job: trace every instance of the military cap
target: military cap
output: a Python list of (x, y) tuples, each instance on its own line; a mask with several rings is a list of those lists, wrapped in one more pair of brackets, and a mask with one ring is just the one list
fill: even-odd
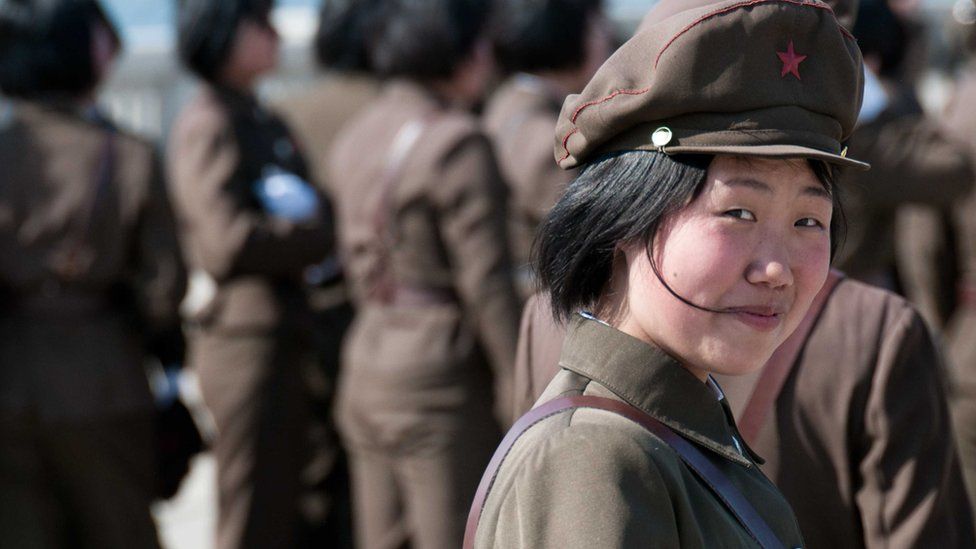
[(569, 95), (563, 106), (556, 129), (555, 154), (560, 167), (573, 168), (598, 153), (627, 150), (655, 150), (668, 154), (721, 154), (783, 158), (813, 158), (866, 170), (868, 164), (847, 158), (843, 144), (854, 130), (862, 98), (864, 79), (861, 55), (855, 39), (838, 21), (830, 6), (818, 0), (728, 0), (704, 3), (700, 0), (662, 0), (637, 31), (598, 71), (581, 94)]

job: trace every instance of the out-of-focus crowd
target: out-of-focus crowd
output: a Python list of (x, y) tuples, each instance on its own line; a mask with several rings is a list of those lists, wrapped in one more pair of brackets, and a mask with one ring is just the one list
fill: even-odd
[[(270, 106), (258, 100), (254, 87), (276, 67), (280, 40), (270, 18), (274, 0), (179, 0), (177, 53), (184, 67), (200, 79), (199, 90), (175, 121), (163, 151), (117, 127), (97, 105), (98, 92), (122, 48), (121, 39), (97, 0), (0, 0), (0, 445), (0, 547), (142, 548), (159, 546), (149, 504), (175, 494), (193, 456), (208, 443), (216, 458), (219, 514), (216, 542), (221, 549), (286, 547), (445, 548), (459, 546), (475, 488), (502, 434), (537, 398), (552, 372), (533, 380), (531, 316), (540, 312), (528, 306), (520, 342), (520, 314), (536, 287), (531, 262), (535, 231), (576, 173), (557, 168), (553, 158), (553, 131), (565, 96), (579, 92), (624, 38), (595, 0), (326, 0), (314, 46), (324, 75), (302, 93)], [(976, 497), (976, 65), (962, 64), (944, 113), (925, 113), (916, 92), (924, 66), (924, 30), (905, 3), (865, 0), (832, 4), (862, 47), (866, 83), (858, 130), (847, 145), (852, 157), (872, 163), (871, 171), (840, 173), (846, 237), (833, 262), (847, 276), (904, 297), (918, 309), (896, 319), (898, 300), (842, 329), (893, 337), (863, 349), (843, 394), (793, 384), (783, 398), (808, 397), (789, 421), (780, 417), (764, 454), (783, 444), (814, 457), (799, 471), (780, 461), (770, 476), (791, 499), (810, 547), (967, 546), (974, 529), (962, 479)], [(179, 397), (180, 367), (194, 370), (215, 429), (205, 442)], [(948, 33), (960, 55), (976, 53), (976, 5), (969, 21)], [(828, 349), (812, 367), (844, 375)], [(147, 362), (157, 383), (150, 392)]]

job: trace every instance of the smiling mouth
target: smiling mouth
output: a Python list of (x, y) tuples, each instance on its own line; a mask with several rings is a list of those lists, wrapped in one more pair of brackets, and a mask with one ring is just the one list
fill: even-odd
[(778, 327), (782, 323), (785, 313), (778, 309), (770, 307), (734, 307), (725, 310), (725, 312), (741, 322), (757, 330), (766, 332), (771, 331)]

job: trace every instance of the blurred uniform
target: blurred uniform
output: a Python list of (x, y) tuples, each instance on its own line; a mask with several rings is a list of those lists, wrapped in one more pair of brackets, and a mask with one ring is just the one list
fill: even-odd
[[(309, 299), (316, 326), (314, 336), (318, 357), (318, 368), (310, 370), (307, 384), (312, 398), (313, 418), (311, 433), (312, 457), (303, 474), (303, 483), (308, 486), (303, 502), (303, 509), (310, 527), (337, 548), (341, 542), (351, 544), (351, 507), (346, 456), (335, 429), (333, 415), (335, 389), (340, 367), (340, 347), (354, 314), (337, 254), (333, 254), (321, 267), (313, 287), (309, 288)], [(347, 122), (377, 98), (380, 87), (374, 78), (351, 73), (331, 72), (302, 95), (280, 102), (278, 109), (294, 133), (310, 164), (312, 179), (322, 192), (327, 192), (326, 182), (328, 155), (334, 141)]]
[(875, 119), (858, 127), (849, 143), (849, 156), (869, 162), (873, 169), (863, 172), (847, 171), (841, 174), (839, 186), (848, 227), (844, 241), (835, 260), (835, 266), (853, 278), (894, 291), (903, 291), (897, 273), (895, 230), (898, 211), (909, 203), (943, 208), (955, 203), (973, 187), (973, 169), (965, 150), (936, 123), (925, 118), (913, 95), (902, 93), (892, 98), (890, 103)]
[(217, 433), (214, 450), (217, 458), (219, 499), (218, 547), (294, 547), (299, 523), (300, 471), (306, 460), (308, 404), (300, 372), (314, 360), (313, 325), (303, 281), (305, 268), (324, 259), (332, 250), (332, 231), (328, 211), (320, 211), (311, 221), (295, 222), (266, 212), (256, 195), (255, 185), (271, 168), (305, 178), (306, 165), (283, 123), (259, 105), (252, 96), (206, 86), (182, 112), (174, 126), (168, 153), (171, 182), (190, 263), (216, 286), (213, 297), (191, 318), (198, 327), (191, 342), (190, 361), (198, 371), (205, 403), (214, 417)]
[(8, 115), (0, 115), (0, 164), (5, 172), (0, 197), (0, 401), (0, 546), (15, 548), (142, 548), (159, 546), (149, 508), (155, 489), (153, 405), (144, 368), (145, 352), (156, 336), (179, 329), (178, 307), (186, 281), (170, 207), (157, 158), (150, 145), (107, 127), (93, 112), (89, 117), (68, 104), (16, 102)]
[[(945, 372), (930, 335), (917, 312), (903, 298), (852, 280), (844, 280), (833, 290), (756, 440), (746, 441), (766, 461), (761, 468), (780, 489), (794, 510), (808, 548), (862, 547), (972, 547), (975, 542), (971, 512), (964, 491), (946, 403)], [(537, 399), (545, 389), (547, 381), (560, 370), (557, 362), (565, 328), (553, 323), (546, 299), (535, 295), (524, 313), (514, 386), (529, 387)], [(758, 377), (759, 372), (742, 376), (716, 376), (736, 416), (740, 418)], [(515, 395), (523, 404), (520, 414), (532, 406), (528, 390)]]
[(530, 264), (532, 248), (537, 228), (565, 190), (566, 186), (576, 174), (576, 170), (564, 170), (554, 163), (552, 156), (552, 136), (565, 94), (561, 94), (543, 79), (532, 75), (521, 73), (509, 79), (492, 97), (485, 110), (484, 119), (485, 128), (495, 145), (501, 170), (509, 189), (509, 231), (518, 289), (524, 300), (535, 290)]
[[(509, 396), (510, 370), (516, 344), (518, 311), (505, 232), (505, 193), (489, 142), (470, 113), (448, 106), (418, 84), (394, 80), (370, 109), (346, 127), (333, 152), (328, 179), (335, 199), (347, 275), (351, 282), (357, 315), (344, 346), (338, 415), (341, 429), (351, 454), (358, 542), (364, 547), (455, 547), (461, 542), (466, 514), (482, 471), (501, 435), (493, 413), (493, 380), (497, 395)], [(505, 417), (510, 408), (503, 402), (494, 403)]]
[[(954, 382), (953, 409), (960, 449), (971, 500), (976, 508), (976, 336), (976, 258), (976, 193), (971, 193), (956, 205), (955, 216), (961, 272), (961, 282), (958, 293), (960, 298), (957, 308), (947, 327), (947, 341)], [(976, 159), (976, 111), (973, 107), (976, 96), (976, 69), (970, 68), (957, 85), (954, 97), (947, 111), (947, 124), (954, 135), (966, 140), (971, 154)]]

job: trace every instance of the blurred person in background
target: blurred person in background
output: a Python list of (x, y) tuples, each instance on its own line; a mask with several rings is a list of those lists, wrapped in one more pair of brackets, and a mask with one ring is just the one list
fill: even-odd
[[(972, 504), (976, 509), (976, 336), (976, 252), (976, 191), (958, 203), (954, 209), (954, 225), (957, 229), (957, 248), (959, 253), (960, 277), (958, 306), (948, 323), (946, 332), (949, 360), (953, 370), (953, 390), (952, 407), (966, 480)], [(976, 63), (976, 23), (969, 23), (962, 34), (962, 44), (970, 62), (963, 70), (956, 84), (946, 111), (946, 119), (949, 130), (966, 143), (972, 157), (976, 159)], [(976, 4), (970, 8), (976, 20)]]
[[(973, 167), (965, 149), (948, 135), (938, 122), (925, 116), (912, 86), (896, 79), (903, 61), (908, 37), (906, 27), (890, 9), (884, 0), (865, 0), (861, 2), (853, 32), (864, 55), (866, 74), (864, 102), (860, 113), (857, 130), (849, 142), (849, 155), (869, 162), (873, 168), (869, 172), (845, 173), (843, 189), (846, 218), (850, 220), (846, 239), (834, 265), (852, 278), (899, 293), (918, 287), (918, 277), (905, 280), (905, 273), (899, 273), (895, 227), (898, 211), (910, 204), (941, 208), (951, 205), (973, 187)], [(939, 308), (925, 305), (934, 300), (919, 297), (926, 311)]]
[(538, 225), (563, 192), (567, 184), (575, 174), (575, 170), (562, 170), (552, 160), (552, 134), (563, 101), (568, 94), (580, 92), (614, 47), (611, 24), (603, 13), (603, 0), (499, 0), (492, 25), (492, 38), (495, 57), (509, 78), (491, 97), (484, 112), (484, 124), (496, 148), (499, 164), (509, 188), (509, 224), (517, 286), (522, 298), (527, 298), (535, 288), (530, 262), (531, 250)]
[(121, 48), (119, 36), (100, 5), (92, 0), (1, 0), (0, 5), (0, 90), (13, 100), (0, 120), (0, 164), (5, 172), (0, 190), (0, 443), (0, 546), (16, 548), (158, 548), (156, 531), (149, 508), (157, 488), (152, 400), (143, 363), (150, 354), (167, 364), (183, 361), (178, 309), (185, 285), (185, 274), (160, 164), (151, 145), (116, 129), (96, 108), (95, 97)]
[(254, 96), (256, 81), (276, 67), (280, 40), (270, 20), (273, 0), (183, 0), (179, 3), (178, 44), (180, 60), (203, 81), (202, 88), (176, 120), (168, 145), (168, 166), (177, 214), (189, 262), (197, 271), (193, 282), (210, 287), (210, 295), (190, 313), (195, 329), (190, 342), (190, 362), (198, 372), (203, 399), (214, 419), (219, 511), (217, 541), (219, 549), (294, 547), (301, 543), (300, 473), (306, 462), (309, 409), (301, 372), (315, 360), (312, 332), (314, 325), (307, 299), (304, 272), (332, 252), (332, 228), (329, 204), (307, 179), (306, 162), (283, 122), (261, 105)]
[(483, 0), (386, 0), (370, 40), (370, 62), (379, 75), (390, 79), (379, 99), (345, 127), (332, 152), (326, 180), (335, 199), (341, 247), (357, 313), (344, 346), (338, 410), (339, 426), (350, 452), (357, 542), (367, 549), (410, 547), (422, 549), (456, 548), (461, 545), (465, 516), (481, 473), (500, 437), (498, 420), (492, 413), (493, 405), (503, 422), (511, 411), (505, 400), (517, 333), (518, 308), (505, 229), (505, 190), (489, 141), (470, 109), (483, 98), (494, 68), (487, 30), (491, 4)]
[[(353, 318), (353, 309), (337, 255), (332, 255), (315, 270), (314, 288), (310, 288), (311, 306), (316, 318), (315, 338), (318, 351), (318, 367), (309, 372), (308, 386), (313, 399), (313, 421), (310, 435), (313, 454), (302, 478), (307, 487), (302, 507), (312, 533), (312, 546), (352, 547), (351, 507), (347, 459), (336, 432), (332, 413), (336, 383), (339, 373), (341, 343)], [(310, 163), (313, 180), (322, 191), (328, 190), (326, 181), (328, 154), (346, 123), (377, 98), (380, 86), (371, 69), (366, 43), (370, 22), (379, 8), (380, 0), (331, 0), (323, 5), (314, 44), (316, 59), (325, 71), (320, 80), (300, 95), (286, 98), (276, 106), (295, 133)]]

